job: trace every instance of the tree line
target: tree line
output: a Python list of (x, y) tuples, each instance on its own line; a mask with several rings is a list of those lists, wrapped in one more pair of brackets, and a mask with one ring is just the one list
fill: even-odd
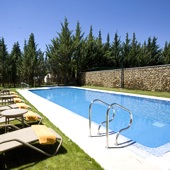
[(35, 42), (34, 35), (35, 34), (31, 33), (29, 40), (24, 42), (24, 45), (23, 52), (21, 52), (19, 43), (18, 42), (14, 43), (14, 44), (10, 54), (7, 50), (7, 46), (5, 43), (4, 38), (0, 38), (0, 82), (2, 87), (5, 87), (5, 83), (6, 84), (11, 87), (21, 86), (20, 85), (21, 82), (25, 82), (29, 84), (33, 87), (36, 80), (37, 80), (40, 85), (43, 78), (46, 73), (46, 66), (44, 57), (44, 53), (39, 49), (37, 49), (37, 45)]
[(100, 30), (96, 38), (93, 34), (93, 28), (91, 25), (89, 33), (86, 37), (79, 22), (77, 22), (76, 27), (74, 31), (69, 29), (69, 23), (66, 17), (63, 23), (61, 23), (61, 32), (57, 32), (57, 36), (52, 39), (50, 44), (46, 45), (46, 51), (42, 53), (35, 41), (34, 35), (32, 32), (28, 41), (24, 41), (24, 47), (22, 52), (18, 42), (14, 43), (11, 53), (8, 53), (4, 38), (0, 38), (0, 81), (3, 87), (7, 83), (13, 85), (14, 87), (22, 82), (25, 82), (35, 87), (35, 81), (40, 86), (43, 82), (44, 77), (47, 73), (51, 73), (55, 77), (55, 81), (59, 84), (63, 84), (67, 85), (71, 83), (80, 84), (81, 72), (88, 71), (98, 70), (115, 69), (124, 67), (126, 68), (170, 64), (170, 42), (165, 42), (164, 48), (160, 48), (157, 42), (157, 37), (150, 37), (142, 43), (138, 42), (135, 34), (130, 38), (128, 33), (126, 33), (125, 41), (121, 41), (121, 39), (117, 32), (115, 34), (112, 41), (110, 39), (110, 34), (108, 33), (105, 43), (102, 39), (102, 33)]

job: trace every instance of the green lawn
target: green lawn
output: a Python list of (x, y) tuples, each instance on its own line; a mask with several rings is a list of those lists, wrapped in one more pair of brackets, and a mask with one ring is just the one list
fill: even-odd
[[(54, 125), (45, 117), (39, 112), (27, 101), (21, 96), (21, 98), (26, 101), (24, 102), (31, 106), (33, 111), (43, 116), (43, 124), (47, 125), (53, 129), (62, 136), (63, 140), (62, 146), (61, 146), (59, 152), (58, 150), (58, 154), (52, 157), (47, 157), (45, 156), (40, 153), (30, 149), (31, 148), (22, 147), (11, 150), (5, 153), (1, 153), (0, 156), (0, 170), (7, 170), (11, 169), (20, 170), (69, 170), (102, 170), (103, 168), (93, 159), (86, 154), (82, 149), (66, 136)], [(54, 147), (49, 147), (45, 149), (47, 149), (52, 152), (54, 149)], [(4, 133), (4, 129), (0, 129), (0, 133)], [(16, 124), (19, 122), (10, 122)], [(11, 89), (11, 91), (15, 91), (15, 89)], [(40, 144), (36, 144), (37, 146)], [(45, 146), (40, 146), (43, 147)]]
[[(56, 131), (61, 135), (63, 139), (63, 143), (57, 155), (52, 157), (47, 157), (33, 150), (29, 149), (25, 147), (22, 147), (11, 150), (5, 153), (1, 153), (0, 156), (0, 170), (10, 170), (8, 169), (25, 170), (100, 170), (104, 169), (91, 158), (80, 148), (72, 141), (66, 136), (55, 126), (45, 117), (43, 119), (43, 124), (44, 124), (52, 128)], [(89, 88), (105, 90), (121, 92), (131, 93), (161, 97), (165, 97), (170, 98), (170, 93), (166, 92), (152, 92), (148, 91), (132, 90), (123, 89), (107, 88), (91, 86), (83, 86), (81, 87)], [(23, 98), (24, 101), (32, 107), (32, 110), (38, 113), (43, 116), (40, 112), (39, 112), (27, 101)], [(50, 150), (53, 150), (53, 147), (49, 147), (46, 149)], [(1, 134), (3, 130), (4, 129), (0, 129)], [(16, 90), (14, 89), (10, 89), (14, 91)]]
[(105, 90), (118, 92), (129, 93), (142, 95), (146, 95), (160, 97), (170, 98), (170, 92), (162, 92), (150, 91), (134, 90), (125, 89), (119, 88), (108, 88), (104, 87), (92, 86), (83, 86), (81, 87), (94, 89)]

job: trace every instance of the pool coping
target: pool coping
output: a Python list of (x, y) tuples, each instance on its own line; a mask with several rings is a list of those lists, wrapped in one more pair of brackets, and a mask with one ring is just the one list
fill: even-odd
[[(146, 152), (136, 147), (131, 146), (119, 148), (114, 145), (115, 135), (111, 135), (109, 138), (109, 141), (111, 149), (105, 149), (106, 141), (105, 137), (89, 137), (88, 120), (66, 109), (47, 100), (31, 92), (27, 89), (18, 90), (18, 92), (24, 97), (33, 105), (57, 127), (68, 137), (72, 140), (83, 149), (86, 153), (97, 161), (105, 170), (118, 169), (157, 169), (161, 169), (168, 170), (170, 166), (170, 152), (166, 153), (161, 156), (155, 156)], [(98, 126), (94, 123), (92, 123), (92, 130), (96, 129)], [(97, 130), (91, 132), (96, 136)], [(74, 124), (70, 121), (70, 120), (74, 120)], [(120, 142), (124, 140), (120, 138)], [(142, 97), (146, 97), (143, 94)], [(94, 90), (93, 88), (89, 90)], [(124, 92), (120, 94), (125, 94)], [(51, 114), (51, 109), (53, 111)], [(88, 90), (85, 87), (84, 89)], [(119, 94), (119, 92), (115, 92)], [(57, 119), (54, 118), (57, 117)], [(79, 128), (76, 127), (79, 126)], [(42, 89), (44, 88), (39, 88)], [(107, 92), (109, 91), (104, 91)]]

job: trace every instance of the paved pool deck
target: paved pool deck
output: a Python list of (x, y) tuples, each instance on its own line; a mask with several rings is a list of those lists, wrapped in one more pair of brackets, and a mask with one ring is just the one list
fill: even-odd
[[(86, 119), (68, 110), (45, 99), (37, 95), (32, 93), (26, 89), (18, 90), (18, 92), (36, 108), (55, 125), (69, 138), (77, 144), (81, 148), (91, 157), (95, 159), (105, 170), (170, 170), (170, 151), (160, 156), (155, 156), (146, 152), (146, 151), (140, 149), (132, 145), (123, 147), (124, 148), (114, 145), (115, 138), (115, 134), (109, 136), (109, 149), (105, 149), (106, 143), (106, 136), (98, 137), (89, 137), (89, 121)], [(94, 123), (92, 123), (92, 135), (96, 136), (98, 126)], [(123, 138), (120, 137), (118, 140), (120, 143), (125, 142)]]

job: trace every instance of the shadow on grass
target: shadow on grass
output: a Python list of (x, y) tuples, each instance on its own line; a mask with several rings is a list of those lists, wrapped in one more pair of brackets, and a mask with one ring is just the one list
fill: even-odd
[[(31, 149), (31, 148), (26, 147), (22, 146), (24, 147), (19, 147), (5, 152), (0, 154), (0, 170), (6, 170), (15, 169), (20, 170), (25, 169), (30, 167), (30, 168), (34, 166), (40, 162), (50, 158), (36, 151)], [(58, 141), (56, 144), (52, 145), (46, 145), (34, 144), (34, 146), (39, 148), (43, 150), (49, 152), (47, 153), (52, 153), (55, 151), (56, 147), (57, 144), (58, 146)], [(66, 154), (67, 152), (67, 150), (62, 146), (61, 146), (57, 154), (52, 157), (56, 157), (61, 154)]]
[[(18, 147), (5, 152), (6, 153), (0, 153), (0, 170), (4, 170), (17, 169), (17, 170), (30, 169), (34, 166), (43, 161), (45, 161), (50, 158), (49, 157), (28, 147), (24, 146), (20, 146), (22, 147)], [(37, 142), (32, 145), (44, 151), (50, 153), (48, 154), (53, 154), (55, 151), (59, 143), (58, 144), (58, 140), (54, 145), (41, 145)], [(67, 150), (61, 145), (57, 154), (52, 157), (56, 157), (61, 154), (66, 154), (67, 152)], [(0, 128), (0, 134), (4, 134), (5, 132), (5, 128)], [(20, 128), (21, 128), (21, 124), (16, 124), (14, 125)], [(31, 123), (29, 123), (30, 126), (34, 124), (35, 124), (35, 122)], [(40, 165), (41, 168), (38, 169), (40, 169), (44, 168), (43, 165)], [(13, 129), (9, 129), (9, 132), (15, 130)], [(27, 127), (29, 126), (24, 126)]]

